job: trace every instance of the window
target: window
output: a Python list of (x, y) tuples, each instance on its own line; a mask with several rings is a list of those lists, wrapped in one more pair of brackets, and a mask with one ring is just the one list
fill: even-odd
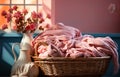
[[(25, 8), (29, 11), (30, 14), (32, 10), (33, 11), (34, 11), (38, 12), (42, 10), (42, 0), (0, 0), (0, 29), (1, 29), (1, 25), (5, 23), (6, 23), (6, 21), (4, 17), (2, 15), (1, 17), (1, 13), (3, 10), (7, 10), (11, 7), (15, 5), (17, 5), (19, 10), (21, 10)], [(13, 24), (10, 23), (9, 25), (11, 26)], [(29, 15), (29, 14), (28, 13), (28, 15)]]

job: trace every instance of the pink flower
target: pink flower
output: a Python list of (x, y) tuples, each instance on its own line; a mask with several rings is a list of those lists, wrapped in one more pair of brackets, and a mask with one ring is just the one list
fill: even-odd
[(48, 30), (50, 28), (50, 24), (46, 24), (39, 27), (40, 30), (43, 28), (44, 31)]
[(25, 15), (28, 13), (27, 9), (24, 9), (23, 12), (24, 16)]
[(47, 18), (51, 19), (49, 18), (51, 18), (51, 15), (49, 14), (47, 14)]
[(34, 23), (32, 23), (28, 26), (30, 26), (30, 30), (35, 30), (37, 25)]
[(18, 30), (16, 25), (14, 25), (12, 29), (14, 30)]
[(50, 28), (50, 24), (46, 24), (45, 28), (48, 28), (46, 29)]
[(30, 25), (27, 25), (25, 28), (26, 31), (29, 31), (30, 29)]
[(34, 19), (38, 18), (38, 16), (36, 12), (34, 10), (31, 14), (31, 17)]
[(4, 9), (1, 14), (2, 16), (6, 16), (7, 14), (7, 13)]
[(42, 18), (43, 17), (42, 13), (38, 13), (38, 18)]
[(17, 10), (18, 7), (15, 5), (15, 7), (14, 5), (12, 9), (14, 10)]
[(39, 21), (39, 23), (41, 23), (45, 21), (42, 17)]
[(3, 25), (2, 26), (2, 30), (4, 30), (8, 28), (8, 26), (9, 25), (5, 24)]
[(22, 17), (22, 13), (19, 11), (17, 11), (13, 16), (17, 18), (21, 18)]
[(36, 29), (37, 24), (33, 23), (29, 24), (28, 26), (26, 26), (25, 30), (28, 31), (32, 31)]
[(15, 23), (18, 24), (19, 24), (20, 20), (19, 19), (15, 19)]
[(11, 13), (13, 13), (13, 9), (11, 7), (8, 11)]
[(11, 14), (10, 13), (6, 15), (7, 21), (8, 22), (12, 21), (11, 20)]

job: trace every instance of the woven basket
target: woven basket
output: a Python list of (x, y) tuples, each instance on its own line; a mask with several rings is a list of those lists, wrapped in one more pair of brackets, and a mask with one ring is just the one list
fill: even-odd
[(76, 77), (74, 76), (90, 77), (101, 77), (106, 71), (111, 58), (109, 56), (103, 57), (96, 57), (82, 58), (72, 59), (72, 58), (56, 57), (53, 58), (51, 57), (43, 59), (36, 57), (38, 56), (34, 56), (32, 57), (35, 63), (36, 64), (37, 64), (44, 73), (45, 75), (50, 76), (61, 76), (65, 77), (66, 76), (72, 76)]

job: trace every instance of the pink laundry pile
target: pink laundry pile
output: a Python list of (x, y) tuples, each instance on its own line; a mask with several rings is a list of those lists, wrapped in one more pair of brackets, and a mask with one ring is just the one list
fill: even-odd
[(35, 37), (32, 43), (34, 48), (35, 48), (35, 51), (40, 55), (38, 56), (42, 58), (49, 57), (69, 57), (73, 58), (86, 57), (96, 57), (111, 56), (114, 64), (115, 65), (114, 68), (115, 71), (113, 72), (117, 73), (119, 69), (118, 55), (117, 48), (117, 44), (109, 37), (96, 37), (96, 38), (91, 35), (82, 35), (80, 31), (77, 29), (73, 27), (67, 26), (63, 24), (58, 24), (56, 25), (55, 25), (51, 28), (38, 35), (39, 36)]

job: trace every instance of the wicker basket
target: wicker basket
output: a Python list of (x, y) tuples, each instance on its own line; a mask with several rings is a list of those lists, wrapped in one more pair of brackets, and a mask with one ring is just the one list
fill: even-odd
[(111, 58), (109, 56), (103, 57), (96, 57), (82, 58), (74, 59), (70, 58), (56, 57), (53, 58), (51, 57), (43, 59), (36, 57), (38, 56), (34, 56), (32, 57), (36, 65), (37, 64), (39, 66), (44, 73), (45, 75), (50, 76), (64, 76), (62, 77), (69, 76), (78, 76), (87, 77), (85, 76), (92, 77), (101, 77), (106, 71)]

